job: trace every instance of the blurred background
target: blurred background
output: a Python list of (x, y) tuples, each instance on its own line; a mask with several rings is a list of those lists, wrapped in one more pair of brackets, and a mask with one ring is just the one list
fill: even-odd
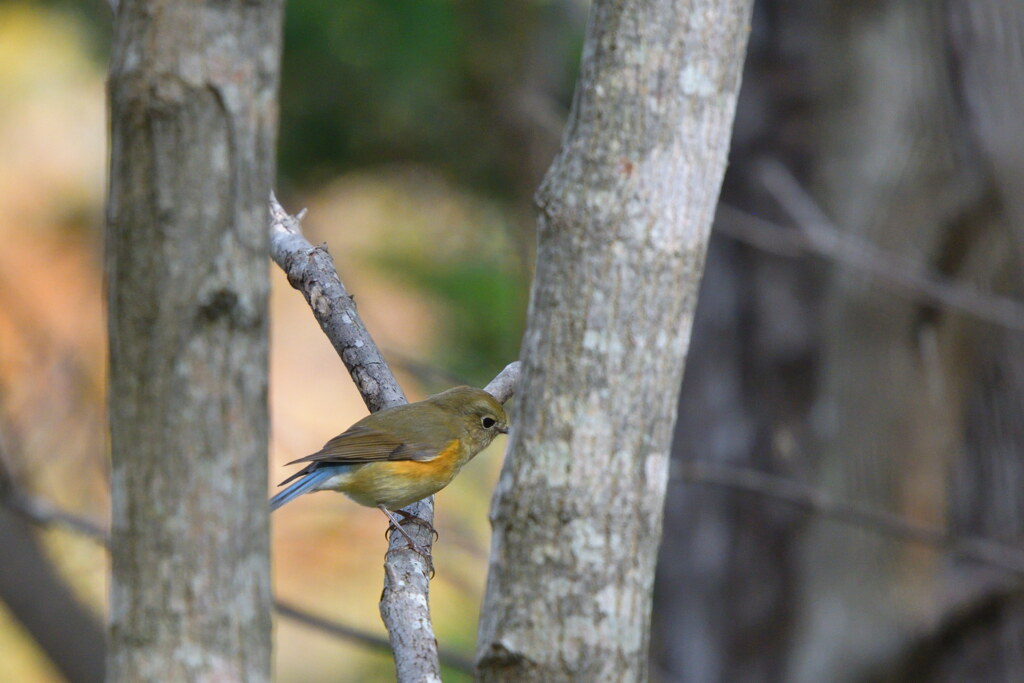
[[(730, 164), (710, 250), (682, 396), (655, 604), (651, 678), (667, 681), (1007, 681), (1024, 679), (1024, 360), (1021, 258), (1024, 242), (1024, 10), (1004, 0), (948, 0), (940, 4), (889, 0), (757, 0)], [(518, 354), (533, 258), (532, 193), (555, 152), (569, 105), (588, 7), (582, 0), (374, 0), (306, 0), (288, 4), (282, 90), (278, 193), (288, 210), (308, 207), (307, 236), (327, 242), (366, 322), (413, 399), (464, 381), (481, 386)], [(99, 0), (0, 2), (0, 401), (0, 548), (0, 681), (50, 681), (76, 677), (64, 660), (102, 636), (107, 558), (95, 542), (62, 526), (41, 529), (26, 522), (25, 502), (46, 502), (103, 526), (108, 515), (104, 402), (105, 350), (101, 267), (106, 148), (104, 85), (110, 16)], [(370, 633), (383, 634), (377, 611), (385, 526), (379, 513), (324, 493), (286, 507), (273, 518), (274, 590), (286, 603)], [(365, 413), (361, 400), (299, 294), (272, 268), (271, 485), (287, 475), (283, 463), (309, 453)], [(489, 544), (488, 506), (504, 443), (498, 441), (440, 495), (432, 607), (441, 647), (471, 657)], [(275, 667), (278, 681), (378, 681), (394, 675), (387, 654), (280, 617), (275, 624)], [(450, 668), (446, 680), (469, 680)]]

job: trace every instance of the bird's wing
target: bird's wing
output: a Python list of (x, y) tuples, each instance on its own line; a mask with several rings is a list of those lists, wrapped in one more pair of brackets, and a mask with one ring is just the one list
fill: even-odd
[(426, 444), (406, 442), (386, 432), (362, 425), (357, 424), (345, 432), (333, 438), (318, 452), (292, 461), (286, 464), (309, 463), (303, 468), (283, 481), (278, 485), (284, 485), (295, 479), (326, 466), (339, 465), (353, 465), (373, 462), (411, 460), (423, 462), (436, 458), (439, 450)]
[[(370, 415), (326, 443), (320, 451), (293, 461), (287, 464), (309, 463), (304, 468), (284, 481), (282, 485), (322, 467), (337, 465), (341, 466), (386, 461), (429, 461), (436, 458), (443, 447), (431, 446), (430, 441), (437, 442), (437, 438), (431, 438), (435, 415), (422, 416), (424, 405), (417, 407), (418, 420), (401, 419), (401, 414), (409, 412), (416, 404), (406, 404)], [(445, 439), (444, 445), (451, 440)]]
[(288, 463), (289, 465), (303, 462), (329, 464), (357, 464), (389, 460), (393, 461), (404, 460), (427, 461), (437, 456), (438, 450), (426, 444), (405, 441), (387, 432), (361, 425), (356, 425), (327, 442), (320, 451)]

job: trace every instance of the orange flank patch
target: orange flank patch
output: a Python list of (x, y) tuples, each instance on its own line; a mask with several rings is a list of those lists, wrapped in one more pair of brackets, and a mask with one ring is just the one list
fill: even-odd
[(339, 489), (357, 503), (367, 506), (384, 505), (391, 509), (401, 508), (435, 493), (446, 486), (456, 475), (463, 464), (461, 443), (454, 439), (434, 458), (428, 461), (384, 461), (364, 464), (354, 469)]

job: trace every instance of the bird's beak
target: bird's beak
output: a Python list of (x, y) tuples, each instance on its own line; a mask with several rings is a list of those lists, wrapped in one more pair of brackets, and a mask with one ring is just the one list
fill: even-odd
[(496, 431), (499, 433), (508, 435), (509, 431), (509, 427), (506, 425), (501, 425), (496, 427)]

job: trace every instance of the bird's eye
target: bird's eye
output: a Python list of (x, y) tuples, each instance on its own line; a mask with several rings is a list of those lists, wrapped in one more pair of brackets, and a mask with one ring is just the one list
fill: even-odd
[(481, 422), (484, 429), (490, 429), (495, 426), (496, 422), (495, 418), (489, 417), (483, 417)]

